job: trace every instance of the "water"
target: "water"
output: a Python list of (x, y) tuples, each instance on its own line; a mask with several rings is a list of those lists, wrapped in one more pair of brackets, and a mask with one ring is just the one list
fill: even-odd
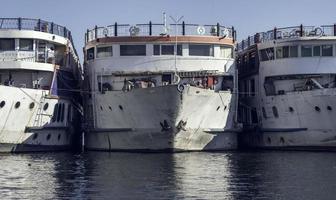
[(285, 199), (336, 199), (336, 154), (324, 152), (272, 152), (232, 152), (210, 153), (180, 153), (174, 154), (154, 153), (150, 154), (93, 152), (78, 154), (71, 153), (15, 154), (6, 154), (0, 155), (0, 199), (139, 199)]

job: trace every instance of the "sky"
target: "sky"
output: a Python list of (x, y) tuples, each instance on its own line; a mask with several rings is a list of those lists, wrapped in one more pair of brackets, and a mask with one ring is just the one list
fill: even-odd
[(266, 31), (278, 27), (294, 26), (302, 24), (307, 25), (323, 25), (336, 23), (336, 1), (330, 0), (284, 0), (278, 1), (264, 0), (180, 0), (0, 0), (0, 17), (15, 17), (38, 18), (53, 22), (66, 27), (71, 30), (74, 40), (76, 48), (82, 59), (82, 49), (84, 45), (84, 34), (87, 29), (92, 29), (95, 25), (104, 26), (112, 24), (116, 22), (129, 24), (146, 23), (150, 21), (158, 23), (162, 23), (162, 12), (166, 12), (168, 16), (184, 16), (183, 20), (187, 23), (204, 24), (214, 24), (219, 23), (226, 26), (234, 26), (237, 31), (238, 41), (257, 32)]

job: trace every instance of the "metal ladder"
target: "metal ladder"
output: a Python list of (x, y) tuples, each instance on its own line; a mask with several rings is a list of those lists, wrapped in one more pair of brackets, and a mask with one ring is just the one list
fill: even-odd
[(40, 99), (38, 107), (35, 118), (33, 126), (36, 127), (41, 126), (42, 122), (43, 115), (42, 106), (44, 104), (45, 100), (46, 93), (43, 89), (42, 94), (42, 95)]

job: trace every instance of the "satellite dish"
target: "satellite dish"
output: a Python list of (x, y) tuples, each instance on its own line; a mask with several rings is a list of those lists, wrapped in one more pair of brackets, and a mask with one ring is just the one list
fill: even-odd
[(131, 26), (129, 30), (131, 36), (137, 36), (140, 31), (139, 27), (135, 26)]
[(200, 35), (204, 35), (205, 33), (205, 27), (203, 26), (198, 26), (197, 29), (197, 33)]

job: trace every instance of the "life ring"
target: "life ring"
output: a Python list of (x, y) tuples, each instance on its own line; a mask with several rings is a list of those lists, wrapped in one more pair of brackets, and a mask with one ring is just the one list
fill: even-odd
[(182, 93), (184, 89), (184, 85), (182, 84), (178, 84), (177, 89), (178, 91)]
[(108, 35), (108, 30), (109, 29), (105, 28), (103, 30), (103, 34), (106, 38)]
[(205, 33), (205, 27), (201, 26), (198, 26), (197, 29), (197, 33), (200, 35), (204, 35)]
[(137, 35), (139, 33), (140, 29), (136, 26), (131, 26), (129, 29), (130, 35), (133, 36)]
[(323, 35), (324, 32), (323, 32), (322, 28), (318, 27), (314, 29), (314, 30), (316, 36), (320, 36)]

